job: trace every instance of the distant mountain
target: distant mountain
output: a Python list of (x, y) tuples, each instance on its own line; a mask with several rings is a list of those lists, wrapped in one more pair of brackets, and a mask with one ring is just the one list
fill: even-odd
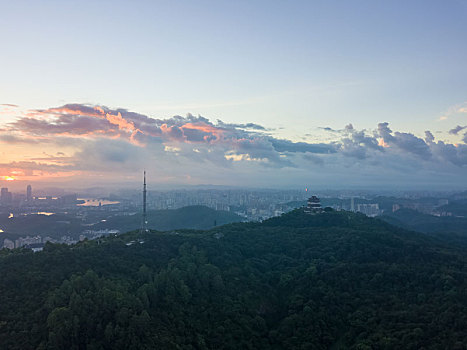
[(441, 216), (435, 216), (421, 213), (412, 209), (402, 208), (394, 212), (390, 212), (379, 218), (393, 225), (401, 227), (409, 230), (413, 230), (421, 232), (434, 234), (435, 233), (440, 235), (457, 234), (467, 238), (467, 217)]
[(455, 201), (450, 201), (449, 204), (439, 207), (440, 212), (441, 211), (450, 212), (452, 215), (457, 216), (462, 216), (467, 218), (467, 198), (463, 198), (465, 199), (453, 200)]
[(333, 349), (464, 349), (467, 342), (467, 255), (464, 249), (441, 239), (395, 227), (385, 222), (356, 213), (333, 212), (311, 215), (296, 210), (260, 223), (234, 223), (204, 231), (184, 230), (141, 234), (134, 232), (95, 241), (86, 241), (73, 246), (47, 244), (43, 252), (35, 253), (26, 250), (0, 251), (0, 288), (2, 299), (0, 306), (0, 348), (5, 349)]

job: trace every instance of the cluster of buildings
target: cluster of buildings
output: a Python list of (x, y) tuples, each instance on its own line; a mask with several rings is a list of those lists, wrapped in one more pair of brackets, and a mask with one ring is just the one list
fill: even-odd
[[(119, 228), (105, 225), (106, 219), (112, 216), (128, 216), (141, 213), (141, 194), (135, 191), (129, 192), (121, 191), (116, 195), (106, 195), (103, 200), (95, 194), (84, 195), (86, 204), (75, 194), (66, 194), (59, 196), (51, 196), (47, 195), (35, 196), (30, 185), (24, 193), (12, 193), (7, 189), (2, 190), (0, 206), (0, 247), (10, 248), (29, 247), (49, 241), (68, 244), (77, 242), (84, 239), (94, 239), (100, 236), (117, 233)], [(293, 190), (250, 190), (210, 189), (196, 189), (192, 190), (153, 191), (148, 194), (147, 206), (149, 210), (166, 209), (175, 209), (192, 205), (203, 205), (213, 209), (234, 212), (249, 221), (260, 221), (273, 216), (277, 216), (296, 207), (294, 203), (301, 203), (305, 198), (303, 191)], [(36, 224), (43, 221), (37, 214), (51, 216), (47, 221), (53, 226), (45, 239), (42, 231)], [(35, 222), (34, 227), (29, 224), (22, 229), (21, 222)], [(18, 231), (23, 233), (21, 238), (12, 238)], [(2, 238), (2, 229), (6, 231)]]
[(382, 211), (380, 210), (379, 205), (378, 203), (371, 203), (369, 204), (357, 204), (356, 209), (353, 211), (362, 213), (370, 217), (375, 217), (379, 215), (381, 215)]
[[(183, 207), (197, 205), (202, 205), (217, 210), (231, 211), (250, 220), (258, 220), (277, 215), (293, 208), (293, 204), (287, 206), (287, 202), (298, 202), (306, 199), (305, 192), (297, 190), (280, 190), (202, 189), (189, 190), (148, 191), (147, 210), (176, 209)], [(36, 208), (40, 211), (53, 208), (58, 210), (65, 208), (69, 210), (77, 209), (77, 205), (83, 205), (83, 201), (78, 198), (77, 194), (66, 194), (59, 196), (33, 196), (32, 189), (29, 185), (25, 193), (10, 193), (7, 188), (2, 189), (0, 204), (4, 207), (21, 209)], [(107, 209), (111, 208), (113, 211), (130, 212), (141, 208), (141, 195), (136, 191), (123, 191), (118, 194), (105, 195), (107, 199), (113, 202), (112, 206), (104, 205)], [(82, 197), (94, 197), (92, 195)]]
[(392, 208), (392, 212), (395, 212), (403, 208), (408, 209), (414, 210), (426, 214), (436, 216), (453, 216), (452, 212), (449, 211), (443, 208), (450, 203), (448, 199), (438, 199), (435, 201), (416, 201), (402, 202), (393, 204)]
[(43, 196), (33, 196), (32, 187), (33, 186), (29, 185), (26, 188), (26, 193), (16, 193), (10, 192), (8, 188), (5, 187), (0, 189), (0, 207), (17, 208), (31, 208), (38, 207), (36, 208), (53, 207), (74, 206), (80, 203), (77, 197), (77, 194), (65, 194), (59, 197), (47, 195)]
[(52, 242), (57, 242), (59, 241), (53, 239), (50, 237), (46, 237), (42, 238), (40, 235), (32, 236), (32, 237), (28, 235), (28, 236), (24, 237), (20, 237), (15, 240), (14, 241), (7, 238), (3, 240), (3, 248), (14, 249), (12, 248), (29, 247), (35, 247), (44, 246), (42, 245), (49, 241)]
[(13, 198), (13, 193), (9, 191), (9, 189), (5, 187), (0, 189), (0, 205), (5, 206), (9, 206), (15, 204), (14, 199), (18, 202), (29, 202), (29, 203), (33, 201), (32, 190), (32, 186), (28, 185), (26, 189), (26, 197), (21, 196), (17, 198)]
[[(247, 220), (256, 221), (263, 220), (270, 217), (279, 215), (296, 207), (298, 202), (303, 202), (306, 198), (304, 191), (294, 190), (272, 190), (222, 189), (197, 189), (191, 190), (148, 191), (147, 204), (148, 210), (172, 209), (176, 209), (187, 206), (198, 205), (206, 206), (213, 209), (233, 212)], [(141, 206), (141, 196), (134, 193), (128, 194), (124, 193), (119, 196), (111, 197), (121, 203), (115, 207), (125, 208), (130, 211)]]
[(5, 238), (2, 245), (0, 245), (0, 248), (4, 248), (11, 249), (24, 247), (29, 248), (35, 251), (41, 251), (46, 242), (68, 244), (68, 245), (77, 243), (79, 241), (83, 241), (86, 239), (96, 239), (100, 237), (111, 235), (115, 235), (121, 232), (115, 229), (103, 229), (101, 230), (85, 230), (80, 234), (78, 239), (68, 235), (65, 235), (57, 239), (52, 238), (48, 236), (44, 237), (40, 235), (21, 237), (14, 240), (9, 239)]
[(13, 197), (12, 192), (9, 192), (8, 188), (1, 188), (0, 193), (0, 204), (3, 205), (9, 205), (12, 203), (13, 199)]

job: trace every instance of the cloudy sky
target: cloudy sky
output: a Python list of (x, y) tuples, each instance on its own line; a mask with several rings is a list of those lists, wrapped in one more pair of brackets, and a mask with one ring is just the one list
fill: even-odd
[(208, 184), (271, 187), (318, 187), (322, 188), (383, 187), (466, 188), (467, 174), (467, 1), (130, 1), (0, 1), (0, 43), (0, 185), (32, 183), (85, 186), (135, 182), (146, 168), (152, 184)]

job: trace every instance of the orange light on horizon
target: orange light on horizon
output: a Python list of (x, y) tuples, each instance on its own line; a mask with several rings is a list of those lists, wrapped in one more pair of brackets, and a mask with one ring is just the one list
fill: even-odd
[(3, 176), (4, 180), (8, 181), (12, 181), (16, 180), (14, 177), (10, 176), (4, 176), (4, 178)]

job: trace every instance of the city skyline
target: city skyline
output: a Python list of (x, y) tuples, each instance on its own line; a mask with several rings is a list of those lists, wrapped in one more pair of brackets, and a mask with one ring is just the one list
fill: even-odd
[(299, 1), (291, 4), (258, 1), (250, 2), (134, 2), (5, 2), (1, 4), (5, 19), (0, 25), (2, 40), (9, 53), (3, 56), (0, 110), (0, 187), (22, 188), (26, 185), (82, 188), (96, 186), (137, 186), (143, 168), (149, 171), (148, 184), (156, 187), (207, 184), (243, 187), (318, 188), (417, 188), (464, 189), (467, 172), (467, 72), (466, 67), (467, 1), (441, 1), (373, 3), (369, 1), (335, 4)]

